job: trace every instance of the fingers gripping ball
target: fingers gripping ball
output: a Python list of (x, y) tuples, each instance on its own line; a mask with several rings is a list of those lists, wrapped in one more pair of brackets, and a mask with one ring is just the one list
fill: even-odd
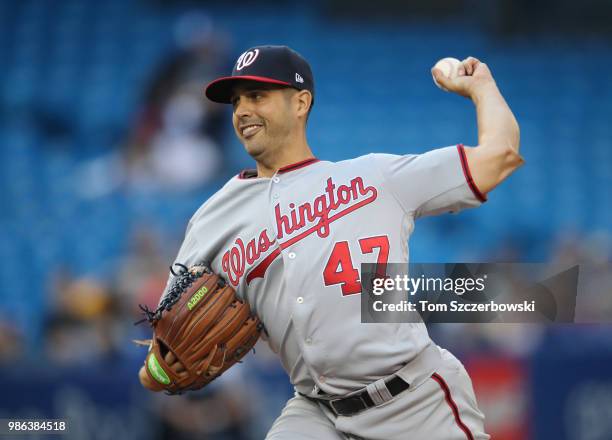
[[(459, 74), (459, 69), (461, 65), (461, 61), (455, 58), (448, 57), (440, 60), (434, 65), (433, 69), (437, 69), (441, 71), (444, 76), (450, 79), (456, 78)], [(439, 84), (437, 80), (432, 76), (433, 80), (437, 87), (445, 91), (449, 90)]]
[[(172, 286), (155, 311), (142, 308), (153, 329), (153, 337), (150, 349), (145, 361), (145, 369), (149, 378), (171, 394), (200, 389), (238, 362), (253, 348), (259, 337), (263, 326), (256, 316), (252, 315), (249, 305), (237, 297), (234, 289), (227, 285), (224, 280), (210, 270), (204, 263), (188, 269), (182, 265), (183, 269), (175, 278)], [(177, 370), (176, 365), (178, 361), (183, 369)]]

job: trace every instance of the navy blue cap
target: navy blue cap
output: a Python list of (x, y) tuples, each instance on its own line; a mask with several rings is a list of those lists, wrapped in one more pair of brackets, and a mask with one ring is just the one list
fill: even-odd
[(310, 65), (300, 54), (286, 46), (276, 46), (268, 45), (254, 47), (249, 49), (240, 55), (235, 64), (231, 76), (219, 78), (209, 83), (204, 92), (211, 101), (230, 104), (234, 88), (240, 82), (249, 81), (286, 86), (301, 90), (309, 90), (314, 97), (314, 81)]

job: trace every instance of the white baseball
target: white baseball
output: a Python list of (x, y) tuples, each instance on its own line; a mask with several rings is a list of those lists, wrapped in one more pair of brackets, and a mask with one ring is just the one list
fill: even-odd
[[(449, 57), (441, 59), (434, 65), (434, 68), (438, 69), (448, 78), (454, 78), (458, 76), (458, 71), (461, 61), (455, 58)], [(443, 90), (448, 91), (448, 90), (439, 84), (432, 75), (433, 80), (437, 87)]]

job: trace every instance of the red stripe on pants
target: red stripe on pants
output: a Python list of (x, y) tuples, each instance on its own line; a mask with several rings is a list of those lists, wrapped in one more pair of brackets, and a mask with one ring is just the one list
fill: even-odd
[(441, 388), (445, 395), (445, 399), (447, 403), (450, 407), (453, 413), (456, 422), (460, 429), (465, 433), (468, 440), (474, 440), (473, 435), (470, 430), (463, 422), (460, 417), (458, 408), (456, 404), (451, 395), (450, 390), (448, 386), (442, 377), (439, 374), (435, 373), (430, 376), (439, 384)]

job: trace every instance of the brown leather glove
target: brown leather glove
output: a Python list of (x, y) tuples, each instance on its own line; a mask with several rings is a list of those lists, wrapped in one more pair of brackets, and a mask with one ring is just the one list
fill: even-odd
[[(263, 326), (257, 317), (252, 315), (248, 304), (237, 297), (234, 290), (220, 277), (212, 272), (206, 264), (202, 263), (189, 268), (179, 264), (182, 270), (176, 274), (171, 287), (154, 312), (145, 307), (141, 306), (146, 318), (139, 322), (149, 321), (153, 329), (153, 337), (144, 367), (149, 379), (171, 394), (175, 394), (202, 388), (244, 357), (253, 348), (259, 337)], [(179, 374), (168, 364), (167, 359), (172, 359), (173, 363), (180, 362), (185, 370)]]

